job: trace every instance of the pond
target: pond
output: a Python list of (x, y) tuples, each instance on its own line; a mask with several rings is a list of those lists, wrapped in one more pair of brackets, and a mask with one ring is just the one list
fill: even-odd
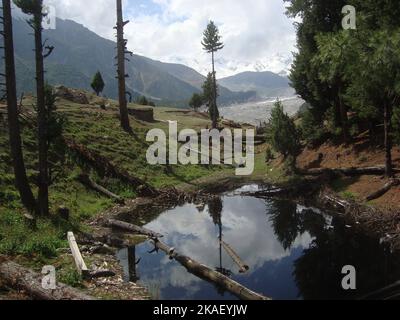
[[(211, 200), (203, 205), (187, 204), (165, 212), (144, 226), (149, 229), (164, 235), (163, 242), (175, 248), (178, 252), (229, 276), (236, 281), (254, 291), (275, 299), (293, 300), (298, 299), (354, 299), (381, 288), (400, 279), (400, 258), (377, 240), (369, 237), (359, 232), (357, 226), (349, 226), (339, 218), (333, 218), (316, 209), (307, 208), (289, 200), (264, 200), (240, 195), (240, 191), (257, 189), (257, 186), (248, 186), (235, 192), (222, 195)], [(164, 253), (149, 253), (154, 247), (147, 242), (130, 249), (130, 259), (128, 259), (128, 248), (119, 252), (118, 257), (124, 268), (126, 281), (137, 281), (147, 287), (154, 299), (167, 300), (214, 300), (237, 299), (233, 295), (191, 274), (177, 262), (169, 259)], [(345, 291), (341, 284), (344, 276), (341, 272), (344, 265), (353, 265), (357, 271), (357, 290)], [(247, 273), (240, 273), (238, 267), (219, 240), (220, 236), (250, 268)], [(139, 263), (128, 263), (134, 261)]]

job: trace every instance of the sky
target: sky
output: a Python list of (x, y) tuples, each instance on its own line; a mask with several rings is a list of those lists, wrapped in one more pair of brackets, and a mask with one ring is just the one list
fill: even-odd
[[(211, 66), (211, 57), (201, 47), (202, 34), (209, 20), (213, 20), (219, 28), (225, 48), (216, 54), (218, 77), (228, 76), (245, 71), (272, 71), (278, 73), (290, 67), (296, 40), (293, 22), (285, 16), (285, 8), (282, 0), (128, 0), (123, 0), (124, 10), (124, 19), (132, 21), (124, 28), (128, 42), (128, 46), (134, 53), (165, 62), (181, 63), (189, 66), (206, 75)], [(54, 6), (58, 17), (65, 19), (71, 19), (82, 24), (91, 30), (108, 39), (115, 39), (113, 27), (116, 19), (115, 8), (115, 0), (98, 0), (94, 1), (80, 0), (49, 0), (44, 1)]]

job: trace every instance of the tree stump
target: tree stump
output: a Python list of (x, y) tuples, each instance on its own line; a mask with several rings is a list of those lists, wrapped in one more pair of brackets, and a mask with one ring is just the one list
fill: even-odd
[(66, 221), (69, 221), (70, 215), (70, 210), (67, 208), (63, 206), (60, 206), (57, 211), (60, 218)]

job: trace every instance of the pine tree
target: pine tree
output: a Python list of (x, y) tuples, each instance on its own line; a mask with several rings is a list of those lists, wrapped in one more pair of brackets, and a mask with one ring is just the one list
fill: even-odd
[(221, 41), (221, 36), (219, 35), (219, 31), (217, 27), (212, 20), (210, 21), (206, 29), (203, 34), (203, 42), (202, 40), (203, 49), (209, 53), (211, 53), (212, 59), (212, 73), (211, 73), (213, 80), (213, 88), (212, 92), (213, 96), (212, 103), (210, 106), (210, 112), (212, 123), (212, 127), (216, 129), (219, 114), (217, 104), (217, 84), (215, 66), (215, 53), (220, 50), (224, 48), (224, 44)]
[(200, 94), (196, 93), (194, 93), (188, 105), (196, 111), (203, 105), (203, 98)]
[(299, 49), (295, 55), (290, 76), (291, 84), (302, 98), (310, 104), (313, 110), (312, 114), (316, 116), (316, 121), (321, 121), (326, 115), (333, 105), (334, 116), (333, 127), (340, 128), (343, 135), (343, 140), (347, 143), (350, 139), (347, 112), (349, 107), (344, 103), (343, 95), (346, 90), (346, 84), (339, 76), (332, 78), (330, 82), (321, 80), (319, 71), (321, 66), (310, 63), (318, 53), (318, 48), (316, 38), (317, 34), (335, 32), (342, 29), (342, 8), (349, 3), (345, 0), (284, 0), (289, 3), (287, 15), (292, 18), (301, 18), (301, 22), (296, 24), (297, 30), (297, 45)]
[(100, 72), (98, 71), (94, 76), (91, 85), (92, 89), (94, 90), (97, 96), (98, 96), (103, 92), (105, 85), (104, 81)]
[[(212, 120), (215, 118), (218, 119), (219, 117), (219, 112), (218, 108), (214, 108), (215, 99), (214, 98), (216, 94), (216, 98), (219, 94), (218, 91), (218, 86), (214, 95), (215, 90), (214, 83), (214, 78), (212, 74), (213, 73), (209, 73), (202, 87), (203, 91), (203, 101), (206, 105), (208, 109), (208, 111)], [(213, 113), (216, 112), (216, 114)]]
[(270, 120), (267, 132), (267, 138), (273, 149), (283, 155), (285, 160), (290, 159), (290, 165), (294, 168), (296, 158), (301, 150), (301, 145), (298, 131), (293, 120), (284, 112), (283, 107), (280, 101), (277, 101), (272, 111)]

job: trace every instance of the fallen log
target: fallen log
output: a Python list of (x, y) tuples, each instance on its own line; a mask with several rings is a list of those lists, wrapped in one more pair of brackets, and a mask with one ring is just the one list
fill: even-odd
[[(367, 175), (385, 175), (385, 166), (376, 166), (374, 167), (367, 167), (359, 168), (355, 167), (345, 168), (320, 168), (305, 170), (299, 170), (300, 174), (315, 176), (326, 174), (340, 174), (348, 176)], [(395, 172), (400, 172), (400, 169), (394, 169)]]
[(139, 196), (143, 196), (147, 197), (151, 196), (154, 197), (159, 194), (156, 189), (155, 189), (142, 180), (129, 174), (128, 172), (122, 169), (118, 168), (106, 158), (82, 145), (78, 144), (73, 141), (69, 139), (64, 138), (65, 143), (67, 147), (77, 155), (81, 159), (86, 163), (87, 163), (97, 170), (101, 175), (111, 176), (120, 180), (126, 183), (137, 187), (137, 191)]
[(79, 181), (86, 186), (104, 195), (117, 201), (118, 203), (122, 204), (125, 202), (122, 198), (103, 187), (99, 185), (92, 180), (90, 178), (87, 174), (80, 174), (78, 178)]
[(182, 255), (175, 251), (175, 249), (169, 247), (164, 243), (157, 239), (153, 239), (152, 241), (156, 248), (162, 251), (167, 254), (170, 258), (175, 260), (187, 269), (187, 271), (209, 282), (216, 284), (222, 288), (228, 291), (237, 297), (243, 300), (271, 300), (271, 299), (255, 292), (254, 292), (233, 280), (226, 276), (220, 273), (215, 271), (208, 267), (186, 256)]
[(329, 204), (338, 209), (344, 209), (344, 210), (350, 207), (351, 205), (349, 202), (335, 197), (331, 195), (324, 195), (323, 197), (323, 201)]
[(121, 221), (112, 219), (110, 219), (106, 221), (106, 225), (110, 227), (112, 227), (124, 230), (143, 235), (147, 236), (151, 238), (160, 238), (164, 236), (162, 235), (154, 232), (145, 228), (141, 227)]
[(227, 253), (232, 259), (239, 267), (239, 272), (242, 273), (246, 273), (250, 269), (248, 265), (246, 265), (235, 251), (226, 243), (222, 240), (219, 241)]
[(96, 300), (95, 298), (84, 293), (76, 289), (61, 283), (57, 283), (55, 290), (44, 289), (42, 285), (43, 275), (34, 272), (15, 263), (10, 261), (6, 262), (0, 263), (0, 277), (6, 285), (13, 289), (25, 291), (28, 295), (34, 299), (45, 300)]
[(208, 267), (199, 263), (188, 257), (178, 254), (175, 250), (175, 248), (171, 248), (158, 239), (163, 236), (154, 232), (128, 223), (111, 219), (107, 221), (109, 226), (113, 226), (124, 230), (142, 234), (149, 236), (149, 237), (155, 246), (155, 248), (160, 250), (167, 254), (170, 258), (175, 260), (187, 269), (191, 273), (207, 281), (218, 285), (230, 292), (239, 298), (245, 300), (271, 300), (271, 299), (254, 292), (220, 273), (215, 271)]
[(108, 270), (97, 270), (95, 271), (91, 271), (89, 274), (90, 279), (103, 278), (112, 277), (116, 276), (115, 272)]
[(386, 194), (389, 191), (394, 187), (400, 185), (400, 180), (394, 179), (392, 180), (384, 185), (385, 186), (375, 192), (366, 197), (367, 202), (368, 201), (371, 201), (379, 198)]

